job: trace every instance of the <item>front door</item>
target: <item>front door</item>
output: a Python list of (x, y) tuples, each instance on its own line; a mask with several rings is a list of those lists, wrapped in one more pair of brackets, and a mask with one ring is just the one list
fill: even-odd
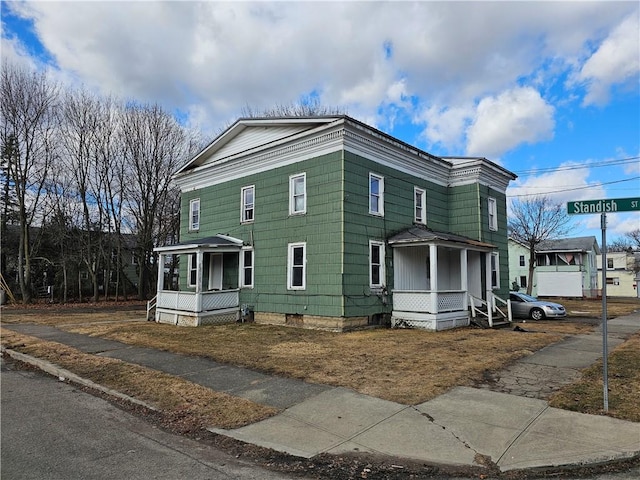
[(210, 254), (209, 265), (208, 290), (221, 290), (222, 288), (223, 269), (222, 254)]

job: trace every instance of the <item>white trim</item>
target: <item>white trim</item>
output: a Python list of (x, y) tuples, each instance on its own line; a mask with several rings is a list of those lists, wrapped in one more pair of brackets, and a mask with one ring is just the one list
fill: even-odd
[[(385, 253), (385, 243), (380, 241), (370, 240), (369, 243), (369, 284), (370, 288), (377, 289), (384, 288), (386, 284)], [(372, 255), (374, 246), (379, 247), (379, 253), (378, 263), (374, 264)], [(373, 276), (373, 268), (375, 264), (378, 268), (379, 283), (374, 283)]]
[[(255, 185), (250, 185), (242, 188), (241, 191), (241, 223), (250, 223), (254, 222), (255, 218)], [(245, 202), (245, 192), (252, 191), (252, 196), (253, 202), (251, 205), (251, 218), (246, 218), (247, 209), (247, 205)]]
[[(198, 231), (200, 224), (200, 198), (196, 198), (189, 201), (189, 231)], [(197, 216), (197, 221), (193, 221), (195, 216)]]
[[(307, 205), (306, 172), (297, 174), (289, 176), (289, 215), (301, 215), (306, 214), (307, 210)], [(303, 192), (296, 195), (295, 189), (296, 181), (301, 178), (303, 182), (302, 186), (303, 188)], [(303, 200), (303, 207), (300, 211), (296, 209), (296, 196), (301, 196)]]
[[(420, 187), (414, 186), (414, 222), (421, 224), (426, 225), (426, 190)], [(417, 196), (419, 194), (421, 195), (420, 204), (418, 206)], [(418, 219), (418, 208), (420, 208), (421, 213), (421, 217)]]
[[(298, 243), (289, 243), (288, 246), (287, 278), (287, 290), (306, 290), (306, 242), (300, 242)], [(293, 271), (293, 267), (302, 268), (302, 285), (298, 285), (294, 286), (293, 283), (294, 278)], [(294, 250), (298, 248), (303, 248), (303, 254), (302, 265), (294, 265)]]
[[(378, 174), (369, 171), (368, 181), (369, 191), (368, 198), (369, 210), (369, 214), (384, 217), (384, 177)], [(372, 191), (372, 180), (378, 180), (378, 192), (374, 194)], [(377, 210), (372, 209), (372, 200), (376, 196), (377, 201)]]

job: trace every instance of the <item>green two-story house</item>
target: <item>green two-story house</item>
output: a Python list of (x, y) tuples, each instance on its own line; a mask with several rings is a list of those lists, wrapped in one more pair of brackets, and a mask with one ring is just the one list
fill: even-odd
[(240, 119), (178, 171), (174, 178), (182, 192), (180, 244), (157, 248), (163, 266), (170, 255), (180, 255), (179, 292), (165, 288), (164, 275), (160, 271), (155, 321), (189, 325), (252, 319), (256, 322), (338, 330), (389, 323), (438, 330), (469, 324), (469, 303), (495, 296), (509, 297), (505, 190), (516, 175), (483, 158), (443, 158), (429, 154), (350, 117), (338, 116)]

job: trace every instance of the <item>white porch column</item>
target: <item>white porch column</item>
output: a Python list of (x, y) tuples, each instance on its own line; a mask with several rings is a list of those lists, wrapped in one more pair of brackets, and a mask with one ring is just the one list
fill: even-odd
[(196, 283), (195, 287), (196, 299), (196, 311), (201, 313), (202, 309), (203, 271), (203, 253), (200, 249), (196, 253)]
[(468, 307), (468, 266), (467, 249), (461, 249), (460, 252), (460, 289), (465, 291), (463, 302), (463, 307), (466, 311)]
[(430, 267), (430, 286), (431, 294), (430, 292), (431, 306), (431, 313), (438, 313), (438, 301), (437, 297), (438, 285), (438, 264), (437, 245), (431, 244), (429, 245)]
[(164, 270), (165, 258), (165, 254), (161, 253), (159, 253), (158, 258), (158, 270), (157, 287), (157, 291), (158, 293), (164, 290)]

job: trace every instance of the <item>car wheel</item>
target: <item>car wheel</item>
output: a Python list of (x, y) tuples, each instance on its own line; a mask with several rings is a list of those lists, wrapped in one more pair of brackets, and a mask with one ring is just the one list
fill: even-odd
[(533, 320), (541, 320), (545, 318), (545, 314), (544, 314), (543, 310), (542, 310), (538, 308), (535, 308), (531, 310), (530, 315)]

